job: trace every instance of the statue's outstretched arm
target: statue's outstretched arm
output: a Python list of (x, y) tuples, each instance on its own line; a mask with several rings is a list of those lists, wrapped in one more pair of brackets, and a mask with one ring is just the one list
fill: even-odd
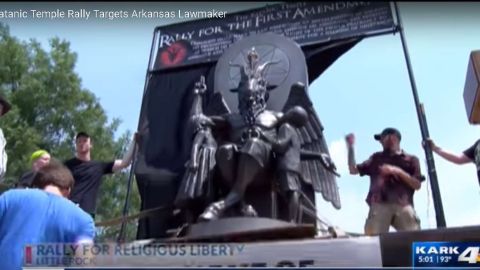
[(308, 150), (302, 149), (300, 153), (301, 155), (301, 159), (306, 160), (311, 160), (322, 159), (321, 154), (323, 153), (319, 152), (316, 152)]
[(309, 150), (302, 149), (300, 152), (301, 158), (303, 160), (312, 160), (316, 159), (320, 160), (321, 164), (329, 171), (336, 175), (336, 176), (340, 177), (336, 170), (336, 166), (331, 159), (326, 153), (309, 151)]

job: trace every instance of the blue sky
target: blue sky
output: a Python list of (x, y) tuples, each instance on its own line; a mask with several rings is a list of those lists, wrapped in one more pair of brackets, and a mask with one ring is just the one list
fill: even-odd
[[(318, 114), (325, 127), (325, 135), (333, 157), (342, 175), (338, 180), (343, 207), (337, 211), (319, 197), (317, 201), (319, 216), (347, 231), (362, 232), (368, 208), (364, 200), (368, 189), (369, 181), (367, 177), (348, 176), (346, 162), (346, 150), (343, 138), (348, 132), (355, 132), (357, 139), (357, 161), (364, 161), (372, 152), (380, 150), (380, 144), (371, 137), (388, 125), (396, 127), (403, 133), (402, 148), (420, 158), (423, 173), (427, 175), (425, 157), (421, 144), (421, 137), (399, 34), (369, 38), (363, 41), (343, 56), (310, 86), (310, 94)], [(469, 53), (480, 48), (480, 2), (463, 3), (401, 3), (400, 8), (420, 100), (424, 103), (430, 133), (439, 146), (458, 152), (463, 151), (478, 139), (479, 129), (468, 123), (463, 98), (463, 92)], [(47, 48), (49, 38), (57, 36), (70, 42), (72, 50), (79, 54), (76, 70), (82, 79), (82, 87), (94, 92), (110, 118), (116, 117), (122, 120), (119, 132), (136, 129), (138, 121), (148, 59), (154, 26), (178, 22), (177, 19), (154, 20), (150, 19), (80, 20), (18, 19), (0, 20), (9, 24), (13, 35), (23, 40), (35, 38)], [(480, 217), (476, 210), (480, 204), (480, 190), (473, 164), (456, 166), (435, 155), (435, 160), (446, 219), (448, 226), (480, 224)], [(134, 7), (155, 10), (207, 10), (212, 8), (232, 12), (262, 6), (262, 3), (187, 3), (136, 3)], [(58, 8), (96, 8), (108, 11), (117, 11), (132, 8), (132, 4), (123, 2), (118, 4), (86, 3), (2, 3), (2, 9), (35, 9), (52, 10)], [(435, 215), (429, 183), (425, 182), (415, 197), (415, 204), (423, 228), (435, 228)]]

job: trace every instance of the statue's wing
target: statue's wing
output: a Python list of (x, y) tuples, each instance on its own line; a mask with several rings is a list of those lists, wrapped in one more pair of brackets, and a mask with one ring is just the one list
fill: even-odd
[[(329, 155), (328, 147), (323, 134), (323, 127), (317, 115), (310, 99), (304, 85), (300, 83), (292, 85), (287, 101), (284, 106), (283, 111), (284, 112), (295, 106), (301, 106), (308, 112), (308, 120), (304, 127), (297, 129), (301, 141), (302, 149), (314, 152), (321, 152)], [(320, 192), (325, 200), (331, 202), (335, 208), (340, 209), (341, 206), (339, 193), (335, 175), (324, 167), (319, 159), (313, 159), (311, 160), (302, 160), (301, 164), (302, 176), (307, 183), (312, 185), (315, 191)]]
[(231, 111), (223, 97), (221, 93), (217, 92), (216, 92), (212, 94), (208, 100), (204, 109), (204, 114), (209, 116), (229, 114)]

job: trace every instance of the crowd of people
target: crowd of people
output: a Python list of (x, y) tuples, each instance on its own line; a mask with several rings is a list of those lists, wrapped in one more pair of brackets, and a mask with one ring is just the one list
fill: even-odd
[[(132, 141), (122, 159), (118, 159), (106, 162), (91, 160), (92, 139), (87, 132), (79, 132), (75, 138), (75, 157), (63, 162), (54, 159), (48, 151), (42, 149), (33, 152), (30, 158), (31, 170), (23, 174), (19, 179), (14, 188), (1, 194), (0, 201), (0, 269), (21, 269), (23, 264), (25, 244), (33, 245), (43, 243), (65, 243), (88, 244), (93, 243), (95, 232), (94, 220), (95, 216), (97, 197), (103, 175), (119, 171), (129, 166), (132, 162), (137, 135)], [(6, 172), (7, 156), (5, 148), (7, 142), (0, 128), (0, 175), (2, 181)], [(4, 98), (0, 96), (0, 117), (10, 110), (11, 106)]]

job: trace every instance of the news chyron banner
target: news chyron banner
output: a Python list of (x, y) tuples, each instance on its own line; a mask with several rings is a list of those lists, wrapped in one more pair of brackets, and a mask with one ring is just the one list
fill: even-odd
[(271, 32), (291, 38), (301, 46), (309, 45), (392, 30), (395, 26), (392, 13), (392, 8), (390, 2), (371, 2), (339, 1), (337, 2), (299, 2), (270, 5), (263, 8), (236, 13), (226, 14), (212, 18), (163, 26), (156, 29), (154, 46), (158, 49), (155, 58), (152, 70), (158, 70), (195, 64), (216, 61), (229, 46), (245, 36), (260, 33)]
[(379, 240), (375, 238), (343, 239), (321, 239), (249, 243), (179, 243), (175, 244), (157, 243), (147, 243), (143, 242), (125, 245), (102, 243), (91, 245), (59, 244), (49, 244), (26, 246), (23, 267), (27, 269), (37, 269), (41, 267), (58, 267), (68, 269), (78, 267), (90, 268), (101, 267), (166, 267), (179, 268), (224, 267), (230, 268), (239, 267), (368, 267), (382, 267), (381, 251)]
[(412, 245), (412, 267), (433, 267), (437, 268), (448, 267), (460, 267), (464, 268), (469, 267), (480, 268), (480, 242), (414, 242)]

